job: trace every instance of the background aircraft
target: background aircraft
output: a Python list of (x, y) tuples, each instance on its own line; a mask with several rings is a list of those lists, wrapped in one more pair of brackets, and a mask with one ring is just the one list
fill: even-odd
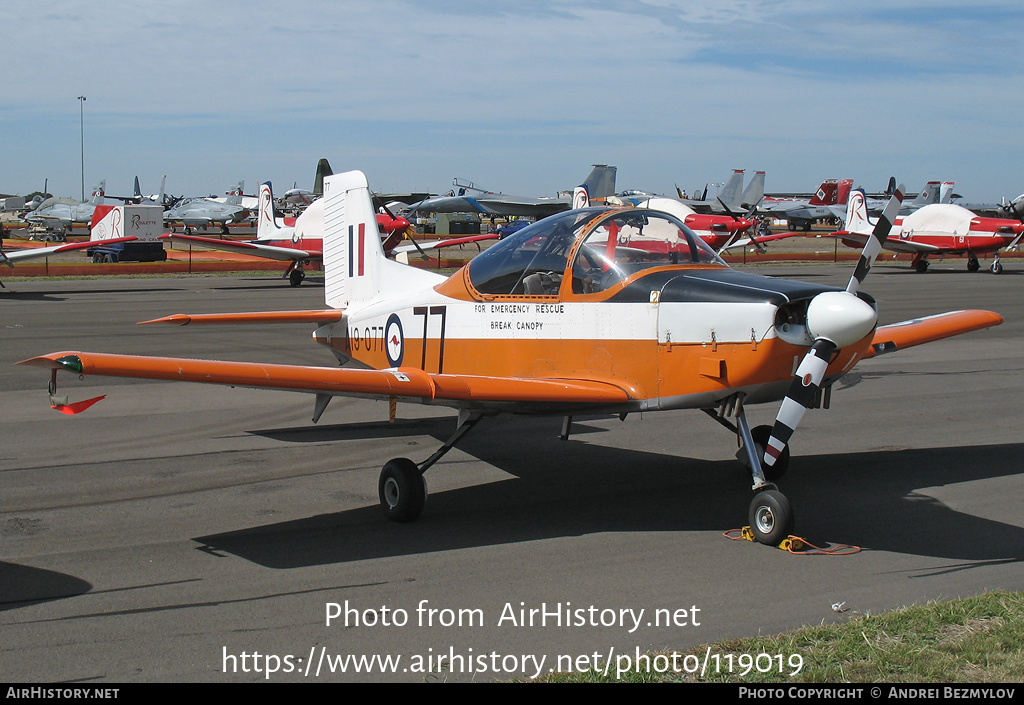
[(789, 229), (793, 231), (799, 230), (810, 231), (813, 224), (820, 220), (831, 220), (841, 217), (835, 211), (835, 206), (840, 203), (845, 204), (853, 183), (852, 179), (837, 181), (833, 179), (824, 180), (814, 195), (808, 199), (774, 197), (766, 196), (757, 207), (757, 213), (776, 219), (783, 219), (787, 221)]
[[(325, 186), (325, 310), (169, 316), (153, 323), (202, 324), (293, 322), (316, 323), (313, 337), (347, 367), (318, 367), (58, 351), (22, 362), (50, 370), (51, 406), (74, 414), (76, 406), (56, 397), (56, 372), (199, 382), (314, 393), (314, 423), (335, 394), (456, 407), (458, 428), (439, 450), (421, 463), (399, 457), (386, 463), (378, 479), (378, 494), (385, 516), (402, 523), (418, 519), (426, 498), (425, 472), (485, 417), (501, 413), (563, 415), (562, 437), (568, 436), (573, 413), (626, 414), (654, 410), (701, 409), (737, 435), (756, 491), (747, 514), (758, 541), (775, 546), (792, 530), (792, 509), (773, 483), (786, 469), (789, 439), (805, 411), (862, 358), (1002, 323), (997, 313), (960, 311), (878, 328), (874, 301), (858, 291), (885, 236), (902, 194), (897, 190), (846, 289), (733, 271), (672, 215), (647, 209), (582, 209), (548, 217), (491, 247), (449, 278), (389, 260), (375, 235), (376, 218), (366, 178), (358, 171), (328, 177)], [(647, 239), (662, 240), (661, 231), (680, 232), (690, 247), (685, 256), (637, 249), (632, 244)], [(748, 427), (744, 405), (781, 400), (775, 427)], [(803, 357), (795, 376), (792, 363)]]
[(49, 198), (40, 203), (36, 209), (26, 214), (25, 218), (27, 222), (61, 228), (66, 231), (77, 225), (89, 226), (96, 206), (104, 202), (106, 181), (101, 181), (93, 190), (91, 199), (85, 203), (66, 198)]
[(164, 222), (170, 225), (181, 221), (187, 234), (193, 228), (220, 224), (223, 233), (228, 234), (228, 224), (243, 222), (249, 217), (251, 211), (242, 205), (242, 187), (244, 182), (240, 182), (229, 194), (223, 203), (201, 197), (188, 199), (180, 202), (164, 212)]
[[(422, 200), (410, 206), (409, 213), (482, 213), (492, 215), (526, 216), (541, 218), (573, 208), (573, 196), (569, 194), (548, 198), (537, 198), (507, 195), (479, 189), (471, 185), (461, 185), (455, 180), (456, 189), (446, 196), (438, 196)], [(617, 167), (604, 165), (593, 165), (593, 169), (582, 184), (593, 201), (614, 195)]]
[[(292, 286), (299, 286), (305, 278), (304, 268), (309, 262), (323, 260), (324, 214), (324, 203), (322, 198), (313, 202), (290, 224), (277, 218), (274, 212), (274, 199), (271, 182), (261, 183), (257, 213), (257, 239), (250, 241), (236, 241), (170, 234), (162, 235), (162, 239), (219, 250), (236, 252), (291, 263), (284, 274)], [(428, 243), (399, 245), (411, 226), (408, 220), (386, 212), (374, 216), (386, 255), (407, 255), (415, 251), (422, 253), (428, 250), (497, 238), (497, 234), (482, 235), (450, 239)]]
[(719, 188), (716, 198), (712, 200), (707, 199), (707, 187), (706, 185), (700, 198), (685, 198), (682, 193), (677, 190), (680, 202), (695, 212), (700, 213), (711, 213), (726, 214), (747, 211), (764, 198), (764, 186), (765, 172), (761, 171), (757, 172), (744, 190), (743, 185), (745, 170), (736, 169), (725, 183)]
[[(892, 232), (884, 246), (888, 250), (899, 253), (909, 253), (914, 255), (911, 266), (922, 273), (928, 270), (928, 256), (967, 255), (967, 269), (972, 272), (980, 270), (978, 256), (991, 253), (994, 259), (990, 269), (995, 274), (1003, 272), (997, 251), (1018, 245), (1024, 231), (1024, 223), (1014, 220), (981, 217), (959, 205), (951, 204), (928, 204), (903, 217), (896, 219)], [(863, 191), (854, 190), (849, 199), (846, 229), (832, 234), (848, 246), (858, 248), (864, 245), (874, 225), (869, 220)]]

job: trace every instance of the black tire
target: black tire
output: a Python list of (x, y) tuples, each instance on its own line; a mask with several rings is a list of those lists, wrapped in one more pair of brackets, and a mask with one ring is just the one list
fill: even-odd
[(972, 257), (968, 259), (967, 268), (968, 272), (973, 273), (979, 271), (980, 267), (980, 263), (977, 259)]
[(928, 264), (927, 260), (922, 259), (915, 264), (915, 268), (918, 273), (925, 273), (928, 268)]
[(304, 279), (304, 273), (302, 270), (294, 269), (289, 273), (289, 282), (292, 287), (296, 287), (300, 285)]
[(401, 523), (413, 522), (421, 515), (426, 499), (426, 483), (417, 465), (405, 457), (389, 460), (382, 469), (379, 479), (379, 498), (383, 512), (388, 519)]
[(994, 262), (991, 266), (991, 272), (994, 274), (1000, 274), (1003, 270), (1002, 264), (998, 262)]
[[(768, 466), (761, 463), (762, 472), (766, 480), (773, 483), (784, 475), (788, 468), (790, 460), (790, 448), (788, 443), (785, 448), (772, 466)], [(773, 427), (768, 425), (762, 425), (751, 429), (751, 435), (753, 440), (759, 451), (759, 458), (763, 458), (764, 451), (767, 446)]]
[(766, 490), (757, 493), (752, 501), (748, 511), (748, 521), (757, 541), (766, 545), (777, 546), (792, 533), (794, 516), (788, 500), (782, 493), (776, 490)]

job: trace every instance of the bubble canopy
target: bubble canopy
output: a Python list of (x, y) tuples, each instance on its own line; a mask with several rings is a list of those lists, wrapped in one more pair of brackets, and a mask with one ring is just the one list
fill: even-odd
[(600, 292), (643, 270), (670, 265), (681, 265), (725, 268), (725, 264), (703, 240), (679, 220), (668, 213), (646, 209), (590, 208), (570, 211), (543, 219), (489, 248), (472, 260), (469, 266), (470, 283), (481, 294), (496, 295), (557, 296), (564, 280), (571, 280), (571, 291), (577, 294), (590, 294)]

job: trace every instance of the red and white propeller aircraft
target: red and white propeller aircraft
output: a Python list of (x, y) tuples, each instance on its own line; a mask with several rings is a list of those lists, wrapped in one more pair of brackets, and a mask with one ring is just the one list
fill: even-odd
[[(323, 260), (324, 235), (323, 198), (315, 200), (290, 224), (280, 221), (274, 214), (272, 185), (268, 181), (260, 185), (258, 200), (257, 239), (250, 241), (234, 241), (168, 233), (161, 238), (218, 250), (230, 251), (283, 261), (291, 262), (285, 274), (292, 286), (299, 286), (305, 278), (304, 266), (315, 260)], [(389, 256), (406, 254), (482, 240), (498, 238), (496, 234), (463, 237), (420, 244), (399, 245), (411, 226), (408, 220), (389, 213), (377, 213), (375, 217), (385, 253)]]
[[(419, 463), (402, 457), (387, 462), (379, 476), (379, 499), (385, 515), (396, 521), (414, 521), (425, 507), (425, 472), (484, 418), (501, 413), (564, 415), (563, 435), (567, 435), (572, 414), (702, 409), (739, 436), (755, 493), (747, 514), (756, 538), (775, 546), (792, 531), (790, 502), (773, 485), (788, 464), (788, 440), (803, 414), (862, 358), (1000, 324), (1000, 315), (984, 311), (960, 311), (876, 328), (875, 301), (858, 290), (883, 241), (900, 198), (892, 199), (846, 290), (732, 270), (680, 220), (663, 212), (639, 208), (585, 208), (548, 217), (489, 248), (449, 278), (387, 259), (376, 230), (376, 218), (366, 177), (358, 171), (328, 177), (324, 200), (326, 305), (324, 310), (168, 316), (152, 323), (205, 324), (305, 322), (317, 325), (312, 337), (350, 367), (315, 367), (70, 351), (47, 354), (20, 363), (51, 369), (51, 405), (62, 409), (67, 403), (55, 397), (57, 372), (199, 382), (307, 392), (315, 396), (314, 423), (335, 395), (447, 405), (458, 410), (457, 430), (433, 455)], [(782, 401), (775, 427), (749, 428), (744, 405)], [(662, 254), (636, 245), (645, 240), (684, 240), (689, 248)]]
[[(897, 253), (909, 253), (914, 255), (911, 266), (921, 273), (927, 271), (929, 255), (967, 255), (967, 270), (973, 272), (980, 270), (979, 255), (993, 254), (993, 262), (990, 269), (994, 274), (1001, 273), (1003, 268), (998, 255), (999, 250), (1017, 246), (1024, 234), (1024, 221), (1008, 219), (982, 217), (956, 204), (939, 203), (923, 206), (909, 215), (895, 220), (893, 231), (883, 247)], [(853, 190), (849, 200), (845, 230), (836, 232), (831, 236), (838, 237), (848, 246), (857, 248), (862, 247), (870, 235), (873, 225), (869, 220), (863, 191)]]

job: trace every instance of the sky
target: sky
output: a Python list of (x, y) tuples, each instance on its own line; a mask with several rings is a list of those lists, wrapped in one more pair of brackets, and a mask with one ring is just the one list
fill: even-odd
[(106, 179), (108, 194), (130, 195), (137, 175), (144, 193), (155, 193), (164, 174), (168, 193), (188, 196), (222, 194), (241, 179), (248, 194), (269, 179), (278, 193), (295, 185), (311, 189), (317, 161), (326, 156), (336, 172), (359, 168), (376, 192), (448, 192), (454, 178), (508, 194), (546, 197), (579, 184), (595, 162), (618, 166), (618, 187), (666, 194), (723, 182), (734, 169), (766, 172), (766, 192), (813, 192), (824, 178), (850, 178), (870, 191), (882, 190), (892, 174), (912, 193), (931, 180), (953, 181), (965, 201), (990, 202), (1024, 193), (1024, 38), (1024, 4), (1016, 0), (990, 2), (874, 0), (856, 2), (725, 0), (699, 3), (676, 0), (473, 0), (360, 2), (309, 0), (299, 3), (180, 0), (6, 0), (0, 7), (4, 75), (0, 115), (0, 193), (25, 194), (38, 190), (79, 198), (85, 190)]

